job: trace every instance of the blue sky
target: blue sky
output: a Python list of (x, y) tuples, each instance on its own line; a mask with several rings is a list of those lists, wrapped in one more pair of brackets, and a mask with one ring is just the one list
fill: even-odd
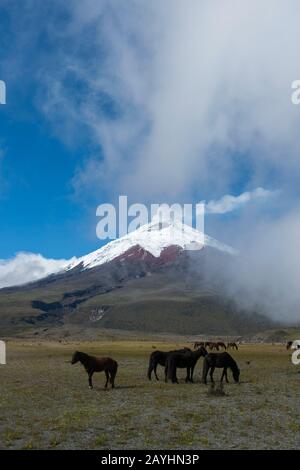
[[(57, 28), (63, 27), (65, 20), (65, 13), (57, 2), (54, 8), (38, 8), (38, 12), (29, 9), (23, 23), (17, 16), (16, 3), (10, 2), (0, 10), (1, 34), (1, 78), (7, 83), (7, 105), (0, 108), (1, 145), (3, 156), (1, 162), (0, 214), (2, 222), (0, 258), (11, 258), (19, 251), (42, 253), (44, 257), (67, 258), (90, 251), (103, 243), (96, 239), (95, 229), (96, 223), (95, 213), (96, 199), (92, 198), (93, 203), (89, 207), (89, 199), (86, 194), (83, 201), (75, 197), (72, 180), (82, 161), (86, 159), (93, 145), (85, 137), (86, 129), (82, 130), (82, 139), (75, 134), (64, 141), (56, 127), (51, 125), (43, 113), (39, 101), (46, 99), (47, 90), (38, 69), (33, 70), (27, 61), (32, 60), (32, 67), (44, 67), (47, 58), (55, 61), (56, 49), (61, 40), (52, 41), (47, 30), (36, 31), (38, 21), (47, 21), (46, 14), (50, 10), (53, 21), (58, 21)], [(79, 102), (84, 91), (84, 84), (70, 76), (66, 81), (67, 93), (73, 94)], [(105, 110), (108, 117), (112, 117), (117, 113), (113, 100), (107, 95), (98, 92), (99, 107)], [(88, 45), (82, 51), (82, 59), (89, 63)], [(97, 203), (102, 203), (102, 193), (100, 189), (97, 193)], [(97, 145), (97, 156), (101, 161), (101, 145)], [(29, 17), (29, 38), (25, 22)], [(19, 49), (23, 44), (25, 57)]]
[[(89, 228), (84, 230), (84, 220), (90, 209), (74, 198), (74, 191), (72, 187), (72, 178), (79, 164), (86, 156), (88, 144), (84, 147), (80, 141), (74, 145), (59, 138), (41, 111), (37, 101), (43, 87), (43, 77), (37, 77), (38, 70), (32, 70), (28, 61), (32, 59), (32, 66), (39, 65), (45, 53), (46, 57), (55, 45), (41, 30), (37, 42), (26, 41), (25, 19), (23, 24), (17, 16), (17, 2), (9, 2), (0, 11), (1, 36), (0, 45), (1, 79), (5, 80), (7, 88), (7, 104), (0, 107), (1, 148), (3, 154), (1, 159), (0, 196), (1, 238), (1, 249), (0, 258), (9, 258), (19, 251), (25, 251), (41, 253), (46, 257), (68, 257), (94, 249), (98, 245), (95, 235)], [(42, 11), (35, 13), (27, 10), (27, 14), (31, 20), (28, 26), (32, 28), (32, 34), (40, 15), (46, 21)], [(18, 60), (22, 53), (19, 46), (27, 43), (23, 58)], [(74, 85), (70, 85), (74, 94), (78, 93), (78, 88)]]
[[(130, 202), (152, 203), (173, 202), (185, 203), (206, 200), (215, 211), (206, 217), (206, 230), (220, 241), (240, 247), (263, 246), (264, 237), (271, 231), (294, 234), (298, 226), (300, 166), (300, 107), (291, 104), (291, 82), (299, 78), (300, 62), (298, 50), (300, 6), (296, 0), (286, 2), (266, 0), (263, 5), (257, 0), (246, 2), (231, 0), (225, 4), (190, 0), (189, 6), (179, 0), (154, 1), (60, 0), (2, 0), (0, 8), (0, 80), (5, 80), (7, 87), (7, 105), (0, 105), (0, 206), (1, 228), (0, 260), (7, 278), (9, 264), (17, 253), (25, 251), (56, 259), (84, 255), (104, 243), (96, 238), (96, 207), (103, 202), (116, 202), (120, 194), (127, 194)], [(275, 253), (269, 253), (266, 266)]]

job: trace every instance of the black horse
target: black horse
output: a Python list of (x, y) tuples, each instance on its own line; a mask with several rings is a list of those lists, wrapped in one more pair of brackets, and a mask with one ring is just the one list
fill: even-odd
[(168, 355), (166, 362), (165, 369), (165, 382), (169, 379), (174, 383), (178, 383), (177, 375), (176, 374), (177, 368), (187, 368), (187, 375), (185, 381), (193, 383), (193, 377), (194, 369), (198, 360), (202, 356), (204, 357), (208, 354), (206, 349), (202, 346), (195, 351), (178, 352), (174, 352)]
[(99, 358), (97, 357), (91, 356), (85, 353), (76, 351), (73, 355), (71, 362), (73, 364), (80, 362), (84, 367), (88, 375), (89, 388), (93, 389), (92, 378), (94, 372), (100, 372), (104, 371), (106, 376), (106, 381), (105, 388), (107, 388), (108, 382), (109, 380), (113, 389), (114, 387), (114, 382), (117, 371), (118, 366), (117, 362), (113, 359), (109, 357), (103, 357)]
[(175, 352), (184, 353), (188, 351), (192, 351), (188, 348), (184, 348), (182, 349), (169, 351), (167, 352), (158, 350), (151, 353), (149, 360), (149, 365), (147, 375), (148, 379), (151, 380), (152, 371), (153, 371), (157, 380), (159, 380), (159, 378), (157, 374), (157, 367), (158, 365), (165, 366), (168, 355)]
[(216, 367), (219, 368), (223, 368), (221, 379), (222, 383), (224, 376), (228, 384), (227, 368), (230, 368), (232, 372), (234, 381), (239, 382), (240, 371), (238, 367), (236, 362), (229, 353), (225, 352), (220, 353), (210, 353), (205, 356), (203, 363), (203, 369), (202, 382), (206, 384), (207, 382), (207, 375), (210, 370), (210, 374), (211, 382), (214, 382), (213, 378), (213, 374)]

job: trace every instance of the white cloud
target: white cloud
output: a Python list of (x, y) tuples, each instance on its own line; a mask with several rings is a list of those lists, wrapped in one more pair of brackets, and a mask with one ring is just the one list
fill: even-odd
[[(232, 230), (238, 243), (233, 245), (252, 255), (231, 279), (232, 289), (237, 289), (240, 282), (248, 289), (248, 306), (260, 302), (271, 317), (275, 311), (277, 318), (295, 318), (300, 301), (298, 288), (300, 259), (298, 241), (299, 216), (300, 146), (299, 129), (300, 107), (291, 103), (291, 83), (299, 78), (300, 4), (299, 0), (259, 0), (215, 2), (203, 0), (127, 1), (74, 0), (66, 3), (70, 24), (58, 29), (56, 22), (35, 21), (33, 38), (17, 48), (22, 54), (22, 60), (38, 72), (38, 85), (43, 84), (38, 103), (61, 137), (69, 142), (86, 133), (92, 150), (74, 176), (74, 186), (81, 194), (80, 202), (93, 191), (101, 197), (106, 189), (109, 198), (121, 194), (133, 195), (140, 202), (185, 201), (185, 197), (212, 200), (209, 209), (220, 212), (231, 210), (260, 195), (247, 192), (237, 197), (227, 196), (215, 202), (216, 194), (232, 194), (232, 188), (275, 187), (282, 190), (279, 207), (269, 213), (267, 227), (263, 217), (254, 213), (253, 203), (240, 213), (244, 226), (235, 225)], [(43, 51), (43, 61), (32, 64), (33, 41), (40, 38), (39, 23), (55, 46)], [(108, 115), (102, 103), (108, 98), (116, 109), (114, 116)], [(21, 36), (19, 22), (16, 38)], [(47, 5), (59, 4), (51, 0)], [(283, 214), (287, 207), (290, 215)], [(25, 20), (24, 29), (29, 30)], [(216, 238), (224, 239), (216, 233)]]
[[(145, 2), (128, 1), (102, 2), (95, 0), (81, 0), (70, 3), (71, 24), (62, 34), (67, 41), (86, 43), (94, 55), (87, 64), (86, 58), (68, 48), (61, 44), (61, 54), (52, 71), (47, 69), (48, 99), (42, 103), (47, 116), (57, 122), (64, 137), (76, 135), (74, 128), (88, 128), (95, 147), (93, 154), (75, 175), (74, 184), (78, 190), (87, 192), (107, 188), (111, 194), (117, 192), (152, 199), (173, 199), (192, 194), (196, 187), (201, 189), (201, 198), (213, 197), (213, 191), (228, 191), (239, 173), (247, 173), (247, 184), (267, 186), (271, 169), (284, 186), (289, 177), (295, 184), (300, 175), (299, 154), (300, 150), (299, 127), (299, 108), (291, 104), (291, 82), (299, 75), (300, 57), (298, 52), (300, 4), (295, 0), (285, 2), (274, 0), (241, 2), (237, 0), (230, 0), (225, 3), (191, 0), (188, 6), (180, 0)], [(101, 104), (103, 94), (111, 99), (118, 111), (113, 119), (107, 116)], [(85, 92), (81, 97), (69, 88), (70, 76), (84, 84)]]
[(292, 321), (299, 324), (300, 320), (300, 292), (299, 288), (300, 278), (299, 264), (300, 262), (299, 249), (300, 217), (300, 205), (277, 220), (266, 220), (258, 217), (254, 218), (254, 223), (249, 223), (248, 217), (239, 228), (235, 238), (236, 245), (239, 249), (240, 256), (235, 258), (234, 262), (227, 272), (227, 291), (237, 300), (238, 304), (251, 311), (259, 311), (280, 322)]
[(42, 278), (52, 273), (58, 272), (60, 270), (67, 264), (68, 260), (63, 260), (45, 259), (41, 254), (26, 253), (22, 252), (17, 254), (14, 258), (6, 260), (0, 260), (0, 288), (22, 284)]
[(244, 205), (251, 201), (259, 199), (266, 199), (274, 195), (277, 192), (264, 189), (259, 187), (252, 191), (248, 191), (241, 194), (237, 196), (227, 195), (224, 196), (218, 200), (214, 200), (210, 201), (206, 204), (205, 210), (206, 214), (224, 214), (235, 210), (240, 208)]

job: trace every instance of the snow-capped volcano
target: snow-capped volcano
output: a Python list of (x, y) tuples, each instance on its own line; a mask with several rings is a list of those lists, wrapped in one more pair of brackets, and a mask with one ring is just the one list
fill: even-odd
[(199, 250), (206, 246), (231, 254), (235, 254), (235, 250), (228, 246), (219, 242), (211, 237), (185, 224), (178, 220), (166, 220), (159, 222), (155, 220), (118, 239), (114, 240), (97, 250), (89, 254), (76, 259), (67, 265), (64, 270), (68, 271), (78, 266), (82, 266), (82, 269), (90, 269), (104, 264), (121, 257), (129, 252), (131, 257), (133, 248), (141, 249), (144, 255), (147, 253), (158, 259), (165, 250), (171, 247), (176, 247), (181, 250)]

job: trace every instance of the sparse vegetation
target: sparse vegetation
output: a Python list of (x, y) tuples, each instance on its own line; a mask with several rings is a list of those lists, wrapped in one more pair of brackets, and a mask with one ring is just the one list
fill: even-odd
[[(195, 384), (184, 384), (185, 371), (178, 371), (180, 385), (166, 384), (161, 380), (149, 382), (146, 376), (148, 357), (154, 346), (158, 349), (172, 349), (186, 344), (154, 342), (152, 338), (148, 341), (120, 341), (78, 342), (70, 340), (66, 343), (28, 341), (8, 341), (7, 366), (0, 366), (0, 447), (7, 449), (34, 449), (38, 448), (55, 449), (111, 449), (156, 448), (173, 449), (180, 448), (193, 449), (248, 448), (252, 449), (281, 448), (297, 448), (299, 443), (300, 404), (300, 375), (297, 368), (291, 364), (289, 355), (284, 346), (261, 345), (241, 346), (239, 351), (231, 353), (237, 361), (241, 370), (241, 384), (234, 384), (229, 371), (230, 384), (224, 384), (225, 395), (209, 392), (211, 386), (200, 384), (202, 362), (201, 358), (195, 370)], [(89, 390), (86, 373), (80, 365), (71, 366), (68, 362), (73, 351), (77, 349), (100, 355), (110, 355), (118, 361), (119, 369), (116, 381), (116, 389), (104, 391), (104, 374), (94, 374), (94, 390)], [(215, 381), (219, 378), (221, 372), (216, 370)], [(216, 382), (215, 392), (221, 389)], [(158, 374), (163, 378), (161, 367)]]

